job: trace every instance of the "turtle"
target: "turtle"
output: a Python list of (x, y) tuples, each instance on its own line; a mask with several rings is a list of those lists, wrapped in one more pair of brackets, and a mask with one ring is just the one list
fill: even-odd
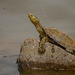
[(28, 16), (30, 20), (34, 25), (36, 29), (39, 33), (40, 35), (39, 36), (40, 42), (38, 50), (40, 53), (45, 53), (46, 49), (44, 47), (46, 42), (48, 42), (58, 46), (68, 52), (75, 55), (75, 40), (70, 36), (64, 32), (61, 32), (63, 31), (56, 29), (58, 28), (50, 27), (43, 27), (41, 24), (39, 19), (34, 15), (30, 13), (29, 12)]

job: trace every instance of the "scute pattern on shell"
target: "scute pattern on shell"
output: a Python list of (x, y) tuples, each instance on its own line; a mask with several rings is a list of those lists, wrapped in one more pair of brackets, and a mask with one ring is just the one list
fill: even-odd
[(56, 42), (65, 47), (72, 50), (73, 48), (75, 51), (75, 41), (67, 34), (55, 28), (48, 27), (44, 27), (45, 32), (49, 37), (53, 38)]

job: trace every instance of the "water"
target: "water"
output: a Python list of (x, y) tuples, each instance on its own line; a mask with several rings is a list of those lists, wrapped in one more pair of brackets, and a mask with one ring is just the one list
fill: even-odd
[(32, 23), (30, 21), (28, 17), (28, 13), (30, 12), (36, 15), (40, 20), (41, 24), (45, 27), (45, 26), (48, 27), (55, 27), (71, 36), (75, 41), (75, 1), (73, 0), (0, 0), (0, 75), (47, 75), (51, 74), (52, 75), (75, 75), (75, 71), (34, 71), (26, 70), (28, 71), (23, 71), (17, 67), (16, 60), (18, 56), (20, 51), (20, 47), (26, 38), (35, 37), (33, 38), (39, 39), (39, 35)]

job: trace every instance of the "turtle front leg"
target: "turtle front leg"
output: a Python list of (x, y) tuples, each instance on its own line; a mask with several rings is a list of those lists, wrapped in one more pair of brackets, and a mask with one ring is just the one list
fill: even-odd
[(39, 36), (40, 41), (41, 41), (43, 37), (40, 35)]
[(45, 47), (44, 49), (45, 42), (48, 42), (48, 37), (43, 37), (40, 42), (40, 46), (38, 50), (40, 53), (44, 53), (45, 51)]

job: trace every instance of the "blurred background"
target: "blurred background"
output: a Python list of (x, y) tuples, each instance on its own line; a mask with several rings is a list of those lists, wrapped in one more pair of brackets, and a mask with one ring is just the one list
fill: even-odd
[[(26, 38), (34, 37), (34, 38), (39, 39), (39, 35), (38, 32), (36, 30), (33, 24), (30, 21), (28, 17), (28, 13), (30, 12), (31, 13), (37, 16), (40, 19), (40, 21), (43, 27), (56, 27), (58, 29), (68, 34), (69, 35), (75, 40), (75, 0), (0, 0), (0, 64), (1, 64), (0, 68), (1, 67), (0, 72), (1, 74), (5, 75), (6, 73), (9, 73), (7, 71), (10, 70), (12, 68), (12, 70), (10, 72), (14, 72), (12, 71), (14, 69), (14, 67), (12, 68), (12, 66), (11, 67), (7, 69), (8, 66), (5, 67), (5, 70), (4, 67), (2, 65), (6, 64), (6, 61), (7, 61), (8, 64), (9, 64), (9, 59), (10, 59), (10, 61), (13, 60), (9, 57), (9, 59), (7, 58), (6, 59), (3, 59), (4, 58), (4, 56), (18, 55), (20, 51), (20, 47)], [(14, 65), (15, 62), (16, 62), (16, 59), (17, 57), (14, 57), (14, 59), (13, 58), (14, 62), (12, 62), (14, 66), (16, 65), (15, 72), (18, 72), (16, 71), (17, 70), (17, 65), (16, 64)], [(10, 65), (11, 65), (11, 62), (10, 62)], [(8, 59), (8, 60), (6, 60), (6, 59)], [(3, 63), (5, 63), (3, 64)]]

